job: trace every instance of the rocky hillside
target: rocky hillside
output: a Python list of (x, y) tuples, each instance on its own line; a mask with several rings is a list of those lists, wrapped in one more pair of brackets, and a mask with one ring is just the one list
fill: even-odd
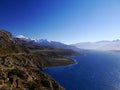
[(33, 53), (32, 53), (24, 46), (16, 41), (9, 32), (2, 30), (0, 30), (0, 90), (64, 90), (64, 88), (60, 86), (57, 82), (50, 77), (50, 76), (43, 72), (42, 68), (43, 64), (46, 64), (47, 61), (42, 60), (44, 59), (42, 55), (36, 55)]
[(1, 55), (15, 53), (28, 53), (29, 51), (19, 43), (13, 39), (11, 33), (8, 32), (3, 30), (0, 30), (0, 53)]

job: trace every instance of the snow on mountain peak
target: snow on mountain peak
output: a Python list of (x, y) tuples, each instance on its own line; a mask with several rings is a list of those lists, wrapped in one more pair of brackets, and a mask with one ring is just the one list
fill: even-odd
[(20, 38), (29, 39), (29, 38), (23, 35), (19, 35), (15, 37)]

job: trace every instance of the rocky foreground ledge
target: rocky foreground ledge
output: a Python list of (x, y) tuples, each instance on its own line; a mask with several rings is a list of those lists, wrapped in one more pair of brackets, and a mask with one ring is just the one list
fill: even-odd
[(21, 55), (9, 55), (0, 57), (0, 90), (49, 90), (47, 89), (52, 90), (64, 90), (61, 86), (48, 75), (41, 70), (40, 71), (41, 67), (41, 63), (36, 60), (39, 60), (39, 58), (37, 58), (32, 55), (28, 54), (29, 55), (23, 54)]

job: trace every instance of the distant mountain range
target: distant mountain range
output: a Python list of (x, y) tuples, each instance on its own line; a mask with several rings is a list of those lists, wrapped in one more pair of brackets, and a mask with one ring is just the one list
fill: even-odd
[(120, 41), (118, 38), (117, 40), (109, 41), (103, 40), (105, 41), (91, 42), (85, 42), (74, 44), (71, 45), (81, 49), (95, 50), (120, 50)]
[(109, 50), (120, 51), (120, 40), (118, 39), (112, 41), (102, 40), (104, 41), (90, 42), (84, 42), (68, 45), (60, 42), (54, 41), (49, 41), (46, 39), (32, 39), (25, 37), (27, 36), (20, 35), (16, 37), (14, 37), (20, 39), (21, 40), (26, 42), (26, 41), (30, 43), (31, 45), (31, 43), (36, 44), (37, 44), (48, 47), (53, 47), (58, 48), (69, 49), (78, 50), (82, 49), (91, 50)]
[(19, 35), (14, 37), (17, 39), (19, 39), (19, 41), (24, 42), (28, 41), (26, 42), (28, 43), (29, 42), (31, 44), (36, 44), (48, 47), (48, 46), (51, 47), (59, 48), (68, 49), (78, 50), (80, 48), (78, 48), (74, 46), (65, 44), (60, 42), (54, 41), (49, 41), (46, 39), (31, 39), (23, 35)]

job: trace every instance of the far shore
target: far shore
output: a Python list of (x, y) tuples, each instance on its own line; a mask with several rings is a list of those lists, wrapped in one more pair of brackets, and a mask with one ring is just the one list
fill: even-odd
[[(56, 65), (49, 66), (47, 67), (43, 67), (43, 70), (49, 68), (62, 67), (74, 65), (79, 63), (76, 61), (76, 60), (69, 57), (65, 57), (64, 59), (58, 59), (59, 61), (60, 62)], [(65, 60), (66, 58), (66, 62)], [(64, 64), (63, 65), (63, 63), (64, 63)]]

